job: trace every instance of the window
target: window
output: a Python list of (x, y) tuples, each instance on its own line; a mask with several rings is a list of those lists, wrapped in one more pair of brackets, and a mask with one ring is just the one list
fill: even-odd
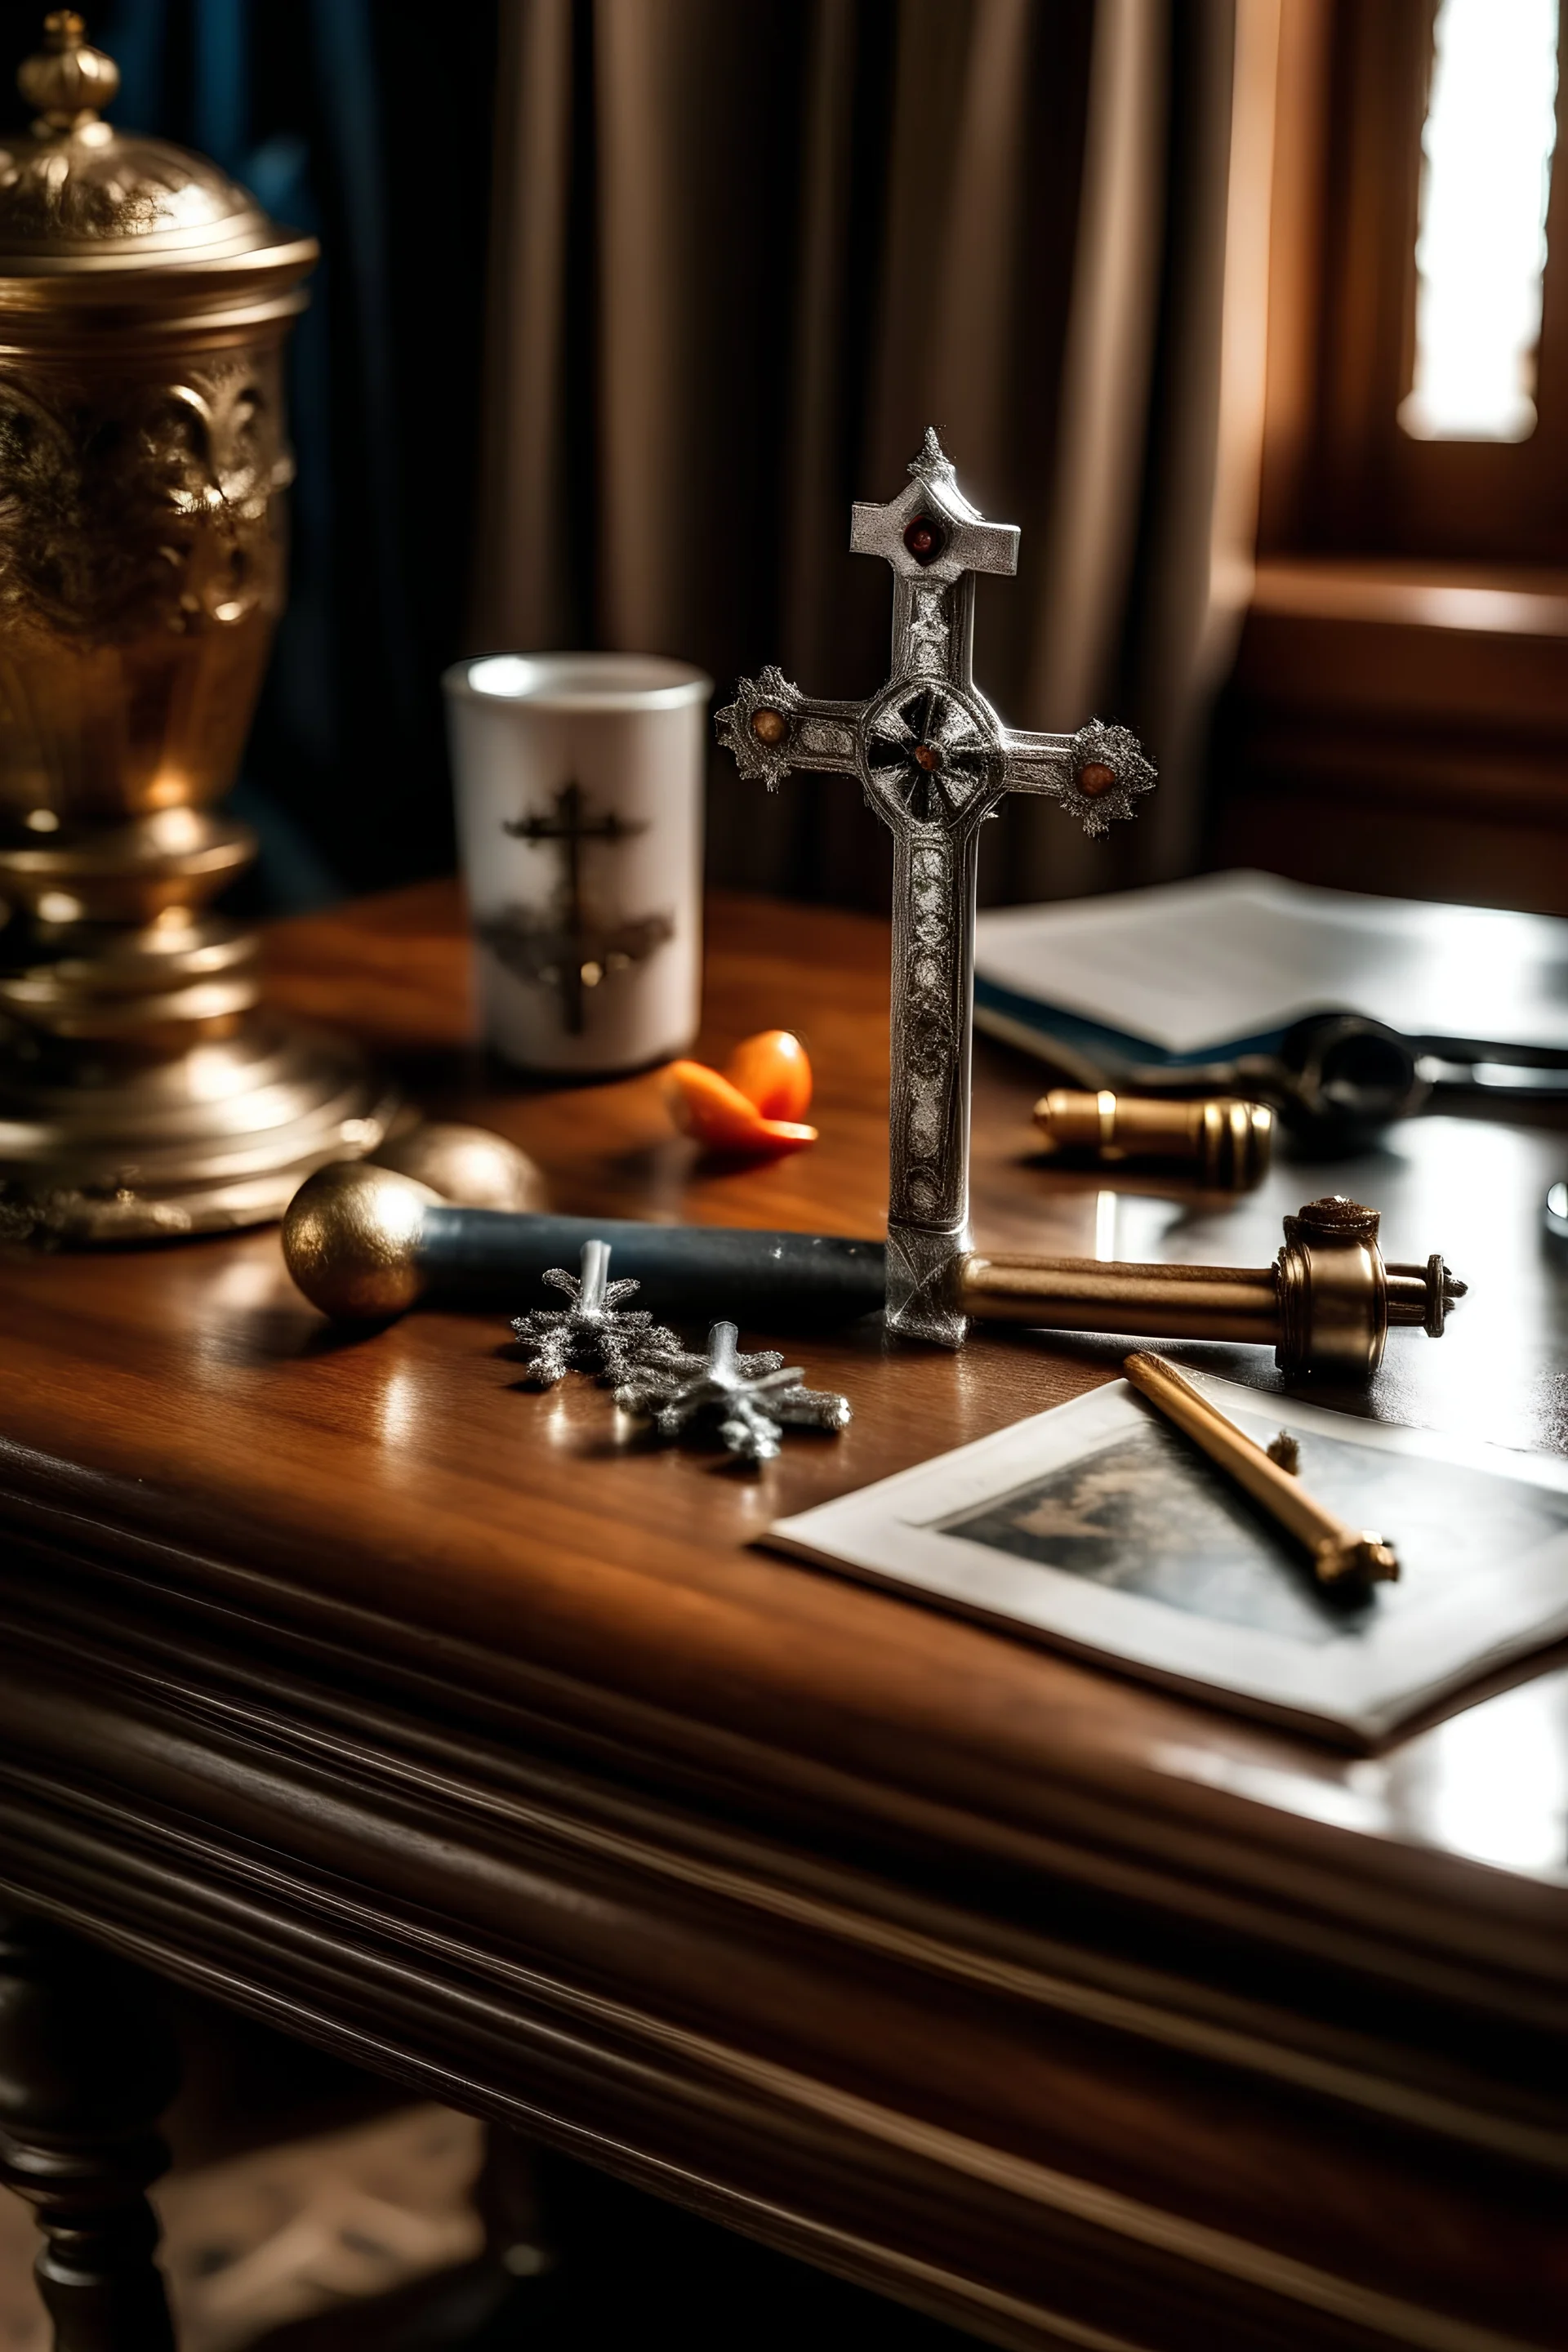
[(1433, 74), (1422, 140), (1423, 162), (1417, 239), (1414, 382), (1398, 412), (1403, 430), (1415, 438), (1513, 442), (1529, 437), (1537, 425), (1535, 385), (1552, 152), (1556, 136), (1558, 6), (1549, 0), (1440, 0), (1435, 26)]
[(1257, 587), (1215, 748), (1220, 798), (1209, 855), (1346, 887), (1568, 912), (1568, 169), (1552, 171), (1563, 101), (1559, 0), (1282, 0), (1271, 208), (1268, 383)]
[(1298, 354), (1289, 368), (1274, 366), (1281, 338), (1271, 320), (1270, 405), (1296, 404), (1294, 429), (1271, 435), (1264, 500), (1265, 545), (1370, 556), (1542, 563), (1568, 562), (1568, 173), (1550, 171), (1560, 109), (1556, 0), (1284, 0), (1299, 57), (1280, 86), (1283, 146), (1295, 184), (1277, 184), (1273, 289)]

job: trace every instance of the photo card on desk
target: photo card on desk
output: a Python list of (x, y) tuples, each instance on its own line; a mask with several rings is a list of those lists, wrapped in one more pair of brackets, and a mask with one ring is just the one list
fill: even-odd
[(1268, 1716), (1355, 1747), (1372, 1747), (1428, 1706), (1568, 1633), (1568, 1462), (1464, 1444), (1444, 1434), (1379, 1423), (1199, 1375), (1188, 1375), (1249, 1436), (1265, 1444), (1281, 1426), (1300, 1442), (1302, 1484), (1340, 1516), (1397, 1544), (1401, 1580), (1348, 1591), (1317, 1585), (1308, 1560), (1201, 1454), (1121, 1380), (838, 1500), (776, 1523), (763, 1540), (792, 1554), (1250, 1714)]

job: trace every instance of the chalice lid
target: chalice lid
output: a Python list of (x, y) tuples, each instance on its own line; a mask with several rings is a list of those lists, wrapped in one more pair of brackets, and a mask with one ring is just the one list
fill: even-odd
[(45, 17), (42, 47), (22, 63), (16, 82), (35, 118), (26, 128), (0, 136), (0, 278), (119, 277), (128, 269), (230, 266), (250, 255), (264, 268), (284, 259), (314, 258), (314, 246), (272, 223), (249, 194), (210, 161), (176, 144), (119, 130), (101, 117), (119, 89), (120, 74), (112, 58), (88, 43), (83, 17), (72, 10), (58, 10)]

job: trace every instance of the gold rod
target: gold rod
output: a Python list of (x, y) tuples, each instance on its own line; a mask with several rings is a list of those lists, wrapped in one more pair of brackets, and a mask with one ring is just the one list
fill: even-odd
[(963, 1312), (980, 1319), (1020, 1321), (1051, 1328), (1111, 1332), (1151, 1338), (1198, 1338), (1275, 1345), (1281, 1335), (1276, 1270), (1135, 1264), (1017, 1255), (971, 1253), (961, 1264), (960, 1297)]
[(1331, 1585), (1354, 1574), (1371, 1581), (1398, 1580), (1399, 1569), (1395, 1550), (1374, 1532), (1354, 1529), (1321, 1505), (1172, 1365), (1141, 1350), (1123, 1359), (1124, 1376), (1184, 1433), (1310, 1554), (1318, 1581)]

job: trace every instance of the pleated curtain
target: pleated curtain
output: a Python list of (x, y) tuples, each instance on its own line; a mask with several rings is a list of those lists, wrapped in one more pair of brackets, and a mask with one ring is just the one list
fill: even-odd
[[(1229, 660), (1249, 583), (1266, 318), (1268, 195), (1279, 0), (503, 0), (487, 340), (486, 436), (472, 645), (528, 650), (589, 646), (661, 652), (700, 662), (721, 688), (773, 658), (811, 693), (862, 697), (887, 674), (888, 569), (847, 551), (850, 501), (895, 495), (928, 423), (935, 423), (966, 490), (989, 516), (1024, 527), (1018, 578), (980, 583), (975, 679), (1010, 722), (1072, 729), (1095, 713), (1134, 726), (1160, 761), (1163, 787), (1137, 824), (1100, 847), (1048, 806), (1014, 802), (986, 831), (983, 892), (1007, 899), (1069, 894), (1187, 872), (1203, 854), (1205, 714)], [(713, 878), (798, 897), (877, 903), (887, 883), (886, 836), (845, 779), (797, 777), (769, 801), (716, 758), (710, 788)]]

